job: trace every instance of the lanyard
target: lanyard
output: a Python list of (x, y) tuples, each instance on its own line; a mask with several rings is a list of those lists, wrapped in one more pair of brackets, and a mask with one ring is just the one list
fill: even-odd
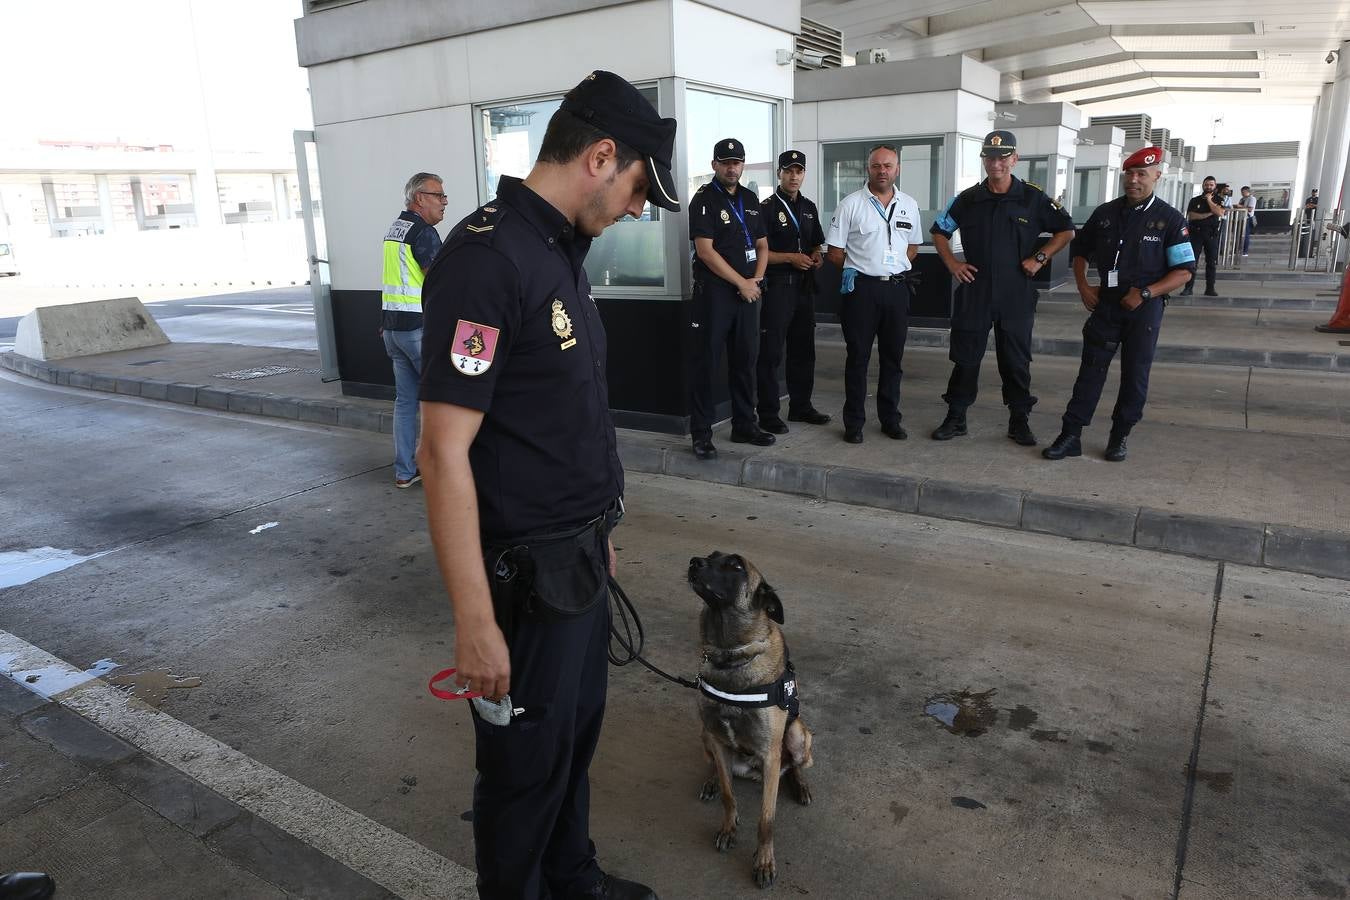
[(718, 181), (714, 179), (712, 183), (724, 196), (731, 211), (735, 215), (743, 230), (747, 249), (753, 248), (754, 244), (744, 218), (744, 193), (744, 187), (739, 188), (736, 195), (736, 201), (733, 205), (731, 197)]
[(1126, 226), (1129, 216), (1136, 212), (1143, 212), (1150, 208), (1156, 197), (1154, 194), (1145, 205), (1139, 208), (1125, 210), (1119, 221), (1119, 230), (1117, 250), (1111, 268), (1113, 270), (1117, 270), (1119, 258), (1124, 245)]
[(781, 193), (775, 190), (775, 196), (777, 197), (791, 219), (794, 226), (797, 232), (798, 240), (798, 251), (802, 252), (802, 230), (797, 218), (793, 210)]
[(869, 194), (869, 199), (873, 207), (886, 224), (886, 233), (888, 248), (892, 246), (892, 241), (890, 223), (898, 205), (894, 196), (889, 206), (889, 211), (884, 213), (881, 205), (874, 195)]

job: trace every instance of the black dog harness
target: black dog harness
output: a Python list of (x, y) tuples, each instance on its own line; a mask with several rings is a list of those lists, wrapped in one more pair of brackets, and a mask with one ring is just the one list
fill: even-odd
[(700, 676), (696, 681), (700, 693), (712, 700), (725, 705), (746, 708), (763, 708), (777, 706), (787, 711), (788, 717), (787, 722), (789, 726), (799, 715), (799, 701), (794, 670), (789, 659), (783, 673), (773, 682), (752, 688), (744, 693), (731, 693), (722, 691), (709, 684)]

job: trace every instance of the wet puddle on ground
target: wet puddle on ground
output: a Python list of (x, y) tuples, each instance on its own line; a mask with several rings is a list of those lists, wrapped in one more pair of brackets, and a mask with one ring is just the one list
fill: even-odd
[(157, 710), (167, 698), (170, 690), (196, 688), (203, 683), (199, 677), (173, 675), (170, 669), (165, 668), (133, 673), (121, 674), (104, 679), (110, 684), (120, 687), (129, 687), (133, 696)]
[(924, 713), (940, 723), (951, 733), (974, 738), (984, 733), (995, 724), (999, 713), (990, 700), (997, 691), (992, 689), (979, 693), (973, 693), (967, 688), (962, 690), (934, 696), (925, 700)]
[(29, 550), (0, 552), (0, 589), (22, 585), (87, 561), (106, 555), (110, 551), (84, 556), (71, 551), (48, 547), (42, 547)]

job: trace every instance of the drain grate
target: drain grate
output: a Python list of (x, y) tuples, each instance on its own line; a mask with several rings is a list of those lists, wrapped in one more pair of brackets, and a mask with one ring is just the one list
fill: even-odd
[(302, 368), (274, 365), (269, 365), (215, 374), (213, 377), (234, 380), (250, 380), (284, 374), (293, 374), (316, 375), (321, 373), (319, 368)]

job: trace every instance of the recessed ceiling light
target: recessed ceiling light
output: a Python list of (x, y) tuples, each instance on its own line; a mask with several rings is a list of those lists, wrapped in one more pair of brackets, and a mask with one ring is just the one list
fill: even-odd
[(1279, 25), (1276, 30), (1295, 30), (1297, 26), (1293, 25)]

